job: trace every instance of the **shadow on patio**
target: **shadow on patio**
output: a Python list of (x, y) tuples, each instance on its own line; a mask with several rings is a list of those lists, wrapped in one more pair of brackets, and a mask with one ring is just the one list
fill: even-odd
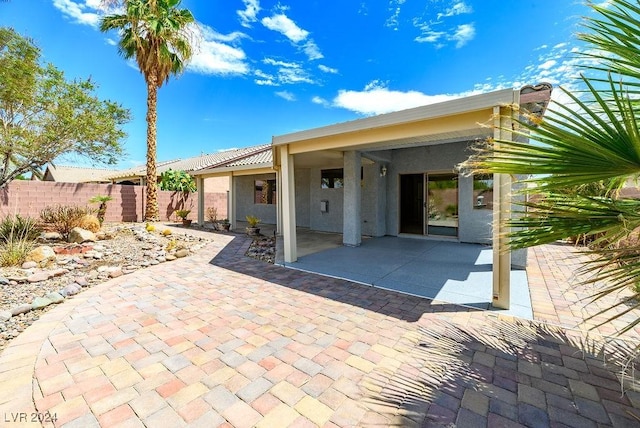
[[(619, 340), (602, 341), (586, 338), (582, 332), (573, 332), (529, 321), (474, 320), (473, 327), (457, 325), (432, 317), (420, 322), (421, 326), (412, 336), (404, 337), (401, 345), (404, 361), (396, 368), (376, 369), (366, 385), (365, 402), (368, 407), (386, 416), (393, 426), (403, 426), (409, 423), (419, 426), (512, 426), (514, 422), (527, 426), (640, 426), (640, 397), (638, 379), (633, 380), (636, 350), (635, 345)], [(624, 394), (621, 381), (625, 377)]]
[(417, 322), (424, 313), (441, 312), (466, 312), (477, 310), (453, 304), (433, 304), (430, 300), (351, 282), (347, 280), (328, 277), (316, 274), (255, 261), (244, 256), (252, 239), (242, 235), (236, 235), (210, 262), (211, 264), (276, 284), (372, 311), (410, 322)]

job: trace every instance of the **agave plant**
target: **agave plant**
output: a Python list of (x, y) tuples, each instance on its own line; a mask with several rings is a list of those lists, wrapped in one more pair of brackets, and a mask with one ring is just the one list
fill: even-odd
[[(522, 111), (512, 140), (496, 140), (483, 143), (478, 150), (461, 168), (474, 173), (513, 174), (522, 185), (520, 191), (538, 195), (521, 204), (522, 210), (506, 222), (512, 229), (508, 236), (511, 248), (530, 247), (577, 235), (592, 236), (599, 245), (594, 257), (584, 265), (585, 271), (592, 273), (590, 282), (604, 281), (606, 285), (595, 295), (595, 299), (624, 288), (638, 289), (640, 281), (640, 247), (636, 232), (640, 229), (640, 200), (621, 197), (619, 191), (625, 181), (637, 179), (640, 173), (640, 130), (638, 126), (640, 82), (640, 8), (637, 3), (626, 0), (610, 0), (608, 5), (588, 4), (595, 12), (595, 17), (584, 19), (585, 32), (577, 36), (592, 48), (583, 53), (583, 73), (576, 82), (583, 89), (574, 93), (560, 87), (571, 103), (551, 103), (543, 120)], [(602, 197), (565, 191), (569, 187), (589, 185), (607, 183)], [(624, 308), (604, 322), (609, 322), (640, 306), (640, 293), (635, 300), (619, 302)], [(640, 323), (640, 319), (636, 319), (619, 332), (625, 332)], [(531, 144), (519, 142), (517, 136), (530, 137)], [(593, 316), (609, 311), (611, 307)]]

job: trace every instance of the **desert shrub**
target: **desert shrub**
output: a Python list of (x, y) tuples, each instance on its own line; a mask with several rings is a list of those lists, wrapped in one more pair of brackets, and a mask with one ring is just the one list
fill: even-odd
[(97, 217), (93, 215), (89, 214), (88, 214), (83, 217), (82, 218), (80, 222), (80, 227), (86, 230), (88, 230), (94, 233), (98, 232), (100, 230), (101, 224), (101, 223)]
[(165, 229), (162, 231), (162, 235), (164, 236), (168, 236), (172, 234), (172, 231), (169, 229)]
[(37, 224), (36, 220), (28, 217), (24, 218), (19, 215), (6, 217), (0, 224), (0, 266), (13, 266), (22, 264), (25, 261), (28, 254), (33, 248), (35, 241), (41, 233), (41, 229)]
[(146, 223), (146, 224), (145, 228), (147, 232), (151, 232), (155, 231), (155, 226), (151, 223)]
[(206, 209), (206, 213), (207, 219), (208, 221), (213, 223), (217, 222), (217, 215), (218, 215), (216, 207), (209, 207)]
[(0, 244), (0, 266), (13, 266), (20, 265), (25, 261), (27, 256), (34, 246), (34, 241), (25, 239), (16, 239), (14, 240), (10, 240)]
[(36, 220), (28, 217), (23, 217), (19, 215), (7, 216), (0, 224), (0, 242), (5, 243), (9, 241), (19, 240), (23, 239), (31, 241), (35, 241), (39, 236), (43, 230), (38, 225)]
[(64, 239), (67, 240), (70, 232), (74, 227), (80, 227), (83, 218), (88, 212), (86, 208), (76, 206), (56, 205), (44, 208), (40, 214), (40, 219), (46, 226), (51, 228), (61, 234)]

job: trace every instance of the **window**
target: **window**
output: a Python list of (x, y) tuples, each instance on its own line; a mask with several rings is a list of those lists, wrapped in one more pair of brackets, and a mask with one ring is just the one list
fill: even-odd
[(321, 171), (321, 186), (323, 189), (332, 188), (340, 188), (344, 187), (343, 168), (337, 169), (329, 169)]
[(493, 209), (493, 175), (474, 175), (473, 180), (473, 204), (475, 209)]
[(255, 204), (276, 204), (277, 199), (276, 186), (276, 180), (255, 180)]

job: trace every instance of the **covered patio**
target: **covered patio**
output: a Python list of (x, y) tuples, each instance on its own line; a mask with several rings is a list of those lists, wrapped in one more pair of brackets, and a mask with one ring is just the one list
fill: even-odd
[(276, 259), (276, 264), (290, 268), (314, 273), (415, 296), (434, 300), (433, 304), (450, 303), (487, 310), (492, 310), (526, 319), (534, 319), (526, 270), (511, 269), (510, 276), (511, 288), (509, 309), (499, 309), (492, 306), (492, 278), (493, 258), (492, 249), (489, 245), (470, 244), (447, 241), (385, 236), (377, 238), (365, 238), (359, 247), (342, 246), (342, 234), (314, 232), (298, 227), (297, 236), (298, 258), (296, 262), (285, 262), (280, 238)]

